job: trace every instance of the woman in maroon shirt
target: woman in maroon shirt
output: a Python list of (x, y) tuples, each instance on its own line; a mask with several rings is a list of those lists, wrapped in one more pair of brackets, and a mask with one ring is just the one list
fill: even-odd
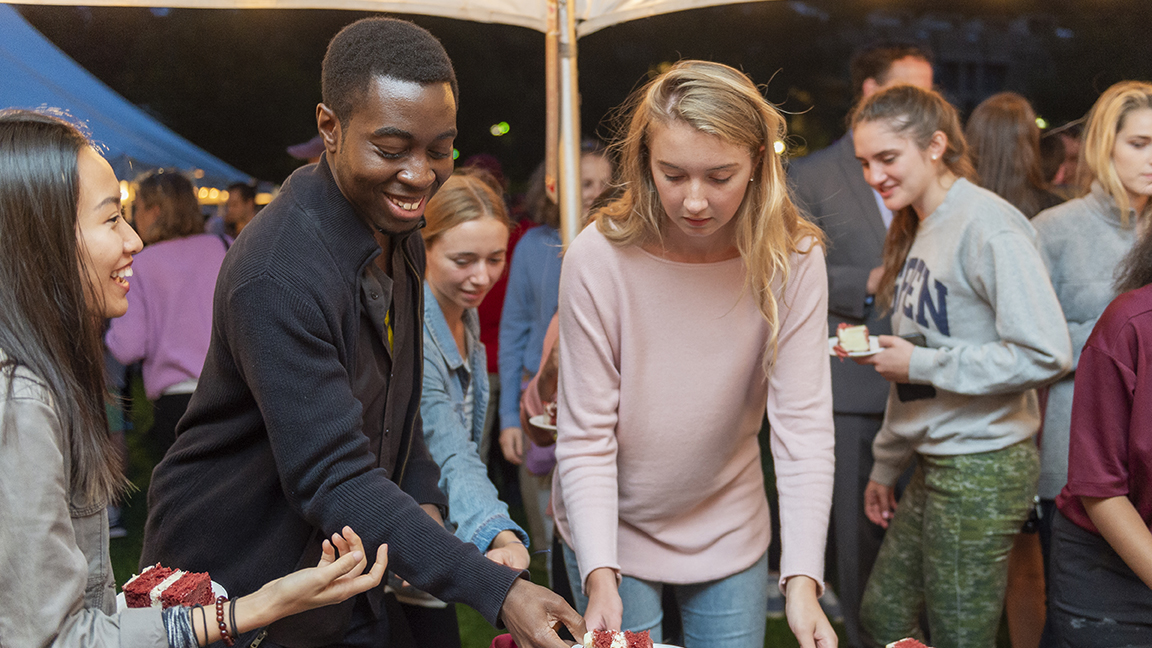
[(1152, 644), (1152, 468), (1152, 236), (1147, 232), (1123, 263), (1116, 291), (1123, 293), (1107, 307), (1085, 345), (1076, 376), (1071, 420), (1068, 482), (1056, 500), (1059, 511), (1053, 525), (1047, 622), (1042, 646), (1102, 647)]

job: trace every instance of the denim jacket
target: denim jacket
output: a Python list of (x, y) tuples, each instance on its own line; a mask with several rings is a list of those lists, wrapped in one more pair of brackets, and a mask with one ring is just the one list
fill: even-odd
[[(137, 609), (116, 613), (115, 592), (109, 554), (108, 518), (104, 504), (85, 502), (70, 490), (71, 449), (45, 384), (24, 367), (0, 369), (0, 643), (6, 648), (61, 646), (117, 646), (135, 648), (168, 646), (167, 638), (159, 609)], [(8, 358), (0, 350), (0, 365)]]
[[(448, 516), (458, 538), (474, 544), (483, 552), (487, 551), (497, 534), (510, 529), (527, 545), (528, 535), (509, 518), (507, 505), (498, 499), (497, 491), (487, 476), (487, 468), (480, 459), (478, 449), (489, 402), (485, 347), (479, 340), (479, 323), (475, 309), (466, 310), (463, 317), (471, 351), (465, 364), (438, 303), (429, 286), (425, 283), (423, 343), (424, 347), (424, 370), (421, 409), (425, 440), (429, 451), (441, 470), (439, 487), (448, 497)], [(465, 391), (472, 382), (473, 402), (471, 421), (465, 421)]]

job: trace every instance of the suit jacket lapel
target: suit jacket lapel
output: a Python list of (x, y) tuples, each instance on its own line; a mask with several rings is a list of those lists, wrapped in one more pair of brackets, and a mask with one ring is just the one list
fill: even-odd
[(861, 213), (868, 214), (866, 219), (868, 232), (874, 239), (878, 246), (882, 248), (887, 232), (873, 191), (864, 179), (860, 164), (856, 158), (851, 133), (847, 133), (837, 143), (838, 148), (837, 157), (841, 169), (845, 177), (846, 184), (860, 207)]

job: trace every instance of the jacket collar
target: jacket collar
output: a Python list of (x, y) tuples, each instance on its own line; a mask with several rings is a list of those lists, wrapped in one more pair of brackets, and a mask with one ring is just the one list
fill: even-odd
[[(424, 323), (429, 336), (449, 367), (454, 371), (465, 365), (465, 361), (459, 352), (457, 345), (440, 307), (428, 283), (424, 281)], [(466, 309), (463, 314), (466, 336), (470, 338), (473, 345), (479, 342), (479, 332), (478, 315), (475, 309)]]
[[(314, 218), (318, 237), (322, 240), (339, 267), (346, 272), (359, 274), (365, 265), (382, 252), (373, 235), (373, 227), (358, 215), (337, 184), (324, 153), (318, 163), (300, 168), (285, 181), (282, 193), (290, 193), (304, 210)], [(418, 227), (411, 232), (392, 237), (393, 249), (409, 251), (406, 242), (426, 224), (422, 218)]]

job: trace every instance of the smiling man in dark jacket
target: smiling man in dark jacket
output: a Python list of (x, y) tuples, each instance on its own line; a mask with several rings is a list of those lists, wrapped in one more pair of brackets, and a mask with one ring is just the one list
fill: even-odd
[[(416, 586), (444, 600), (469, 604), (494, 623), (506, 622), (520, 646), (566, 647), (550, 628), (560, 620), (582, 633), (583, 622), (562, 600), (460, 542), (439, 524), (447, 502), (436, 487), (439, 472), (423, 444), (420, 416), (422, 287), (425, 258), (419, 230), (427, 201), (451, 173), (458, 89), (450, 61), (437, 39), (409, 22), (376, 18), (352, 23), (333, 39), (323, 64), (323, 103), (317, 107), (317, 122), (327, 150), (319, 162), (296, 171), (286, 182), (279, 196), (247, 227), (226, 258), (215, 292), (212, 341), (198, 388), (178, 429), (178, 438), (153, 475), (142, 565), (156, 562), (209, 573), (235, 596), (253, 592), (267, 581), (318, 561), (322, 540), (347, 524), (360, 534), (369, 552), (387, 542), (391, 568)], [(387, 624), (380, 587), (343, 604), (284, 619), (268, 628), (267, 642), (286, 646), (387, 645)]]

